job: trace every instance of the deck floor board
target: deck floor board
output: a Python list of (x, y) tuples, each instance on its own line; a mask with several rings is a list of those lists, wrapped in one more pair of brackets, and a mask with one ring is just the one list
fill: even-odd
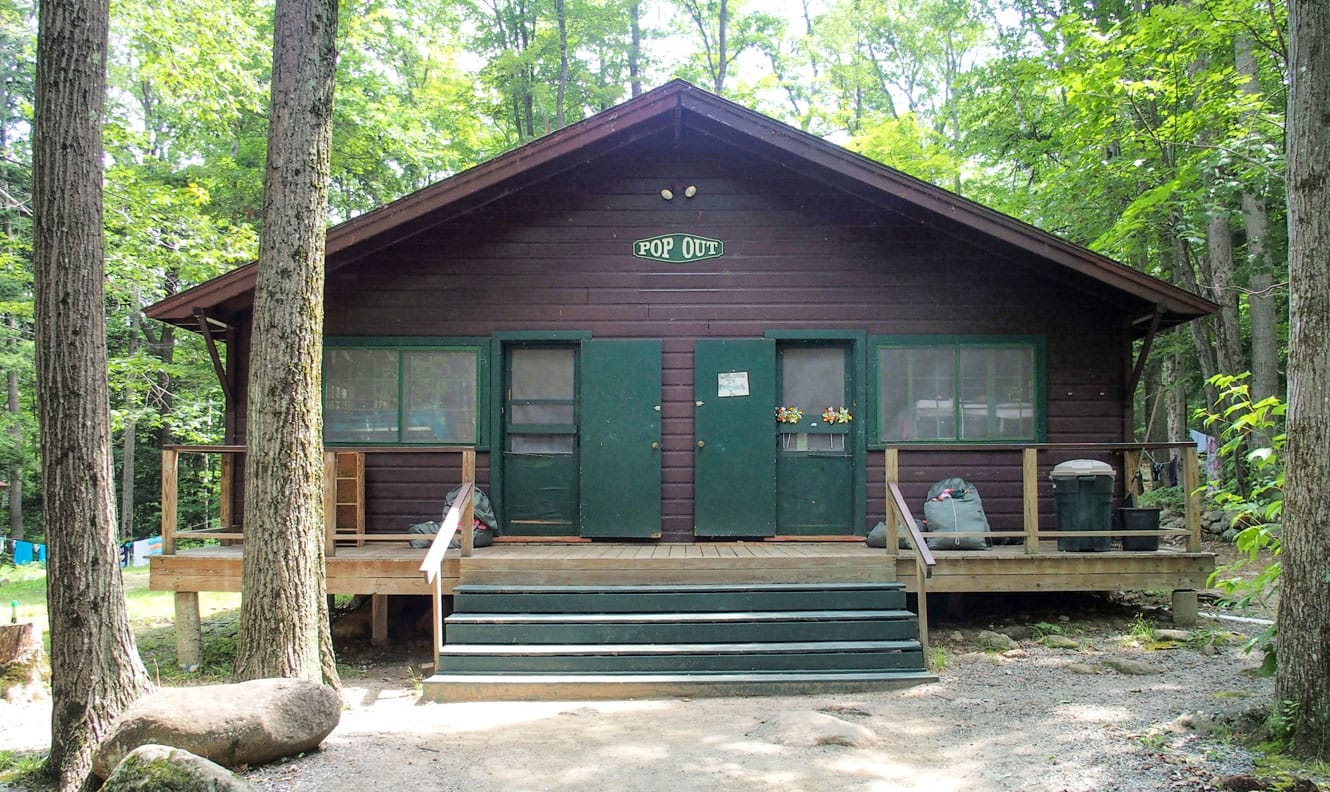
[[(569, 584), (775, 582), (873, 582), (897, 579), (913, 591), (916, 587), (913, 557), (903, 550), (893, 564), (884, 551), (856, 542), (783, 542), (739, 541), (683, 543), (503, 543), (476, 550), (472, 558), (447, 557), (443, 572), (446, 592), (459, 582)], [(981, 551), (933, 551), (939, 561), (927, 586), (930, 592), (1087, 591), (1203, 588), (1214, 565), (1213, 553), (1187, 553), (1167, 545), (1155, 552), (1062, 553), (1051, 540), (1042, 543), (1038, 554), (1026, 554), (1021, 545), (1004, 545)], [(329, 591), (338, 594), (424, 594), (430, 591), (418, 569), (426, 550), (410, 548), (405, 542), (370, 542), (360, 546), (340, 546), (327, 562)], [(242, 548), (238, 544), (182, 549), (176, 555), (152, 557), (150, 584), (154, 590), (201, 591), (236, 591), (240, 589)]]

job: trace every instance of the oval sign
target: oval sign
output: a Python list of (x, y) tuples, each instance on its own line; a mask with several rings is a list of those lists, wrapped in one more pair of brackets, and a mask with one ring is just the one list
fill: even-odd
[(633, 255), (638, 258), (673, 263), (683, 263), (721, 257), (723, 253), (723, 241), (690, 234), (674, 233), (633, 241)]

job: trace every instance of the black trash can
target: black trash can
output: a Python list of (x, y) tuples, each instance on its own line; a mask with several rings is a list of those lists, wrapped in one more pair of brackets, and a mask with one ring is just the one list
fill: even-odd
[[(1123, 507), (1119, 509), (1121, 530), (1127, 531), (1140, 530), (1157, 530), (1160, 525), (1160, 518), (1161, 510), (1156, 507)], [(1145, 551), (1152, 552), (1158, 550), (1159, 542), (1159, 536), (1122, 536), (1123, 549), (1127, 551)]]
[(1110, 464), (1096, 460), (1081, 459), (1063, 462), (1055, 466), (1050, 475), (1053, 485), (1057, 531), (1102, 531), (1102, 536), (1058, 538), (1058, 550), (1076, 552), (1103, 552), (1109, 549), (1112, 514), (1112, 500), (1115, 471)]

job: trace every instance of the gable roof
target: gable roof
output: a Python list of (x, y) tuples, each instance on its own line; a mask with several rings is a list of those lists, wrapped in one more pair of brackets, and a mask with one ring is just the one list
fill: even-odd
[[(986, 239), (997, 252), (1025, 252), (1049, 263), (1051, 276), (1066, 276), (1108, 289), (1122, 303), (1143, 308), (1143, 315), (1133, 317), (1136, 335), (1188, 321), (1217, 311), (1217, 304), (1023, 222), (731, 102), (679, 79), (660, 87), (327, 230), (325, 264), (332, 270), (616, 149), (673, 128), (677, 136), (685, 127), (756, 155), (806, 177), (818, 180), (948, 234), (962, 228), (968, 240)], [(224, 316), (250, 307), (258, 268), (252, 262), (148, 307), (147, 316), (198, 331), (200, 315)]]

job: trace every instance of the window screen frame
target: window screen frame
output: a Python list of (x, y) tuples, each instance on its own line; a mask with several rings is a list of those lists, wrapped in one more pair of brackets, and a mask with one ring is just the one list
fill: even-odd
[[(1015, 445), (1047, 442), (1047, 390), (1046, 341), (1043, 336), (1027, 335), (879, 335), (871, 337), (869, 354), (872, 428), (869, 448), (876, 450), (897, 446), (920, 445)], [(962, 383), (960, 361), (962, 349), (1026, 348), (1032, 353), (1032, 376), (1033, 436), (968, 439), (960, 437), (962, 422)], [(951, 401), (953, 405), (953, 437), (899, 440), (884, 438), (883, 431), (888, 422), (883, 420), (883, 400), (881, 354), (884, 349), (930, 349), (949, 352), (952, 359), (953, 372)]]
[[(489, 426), (490, 412), (489, 339), (472, 337), (385, 338), (342, 337), (324, 339), (325, 357), (322, 363), (321, 401), (326, 412), (327, 404), (327, 387), (326, 352), (335, 350), (395, 352), (397, 356), (397, 429), (395, 438), (390, 440), (327, 440), (325, 427), (325, 446), (350, 448), (371, 446), (410, 447), (444, 446), (471, 447), (481, 451), (488, 450), (490, 433)], [(434, 439), (411, 440), (407, 438), (406, 354), (422, 352), (461, 352), (473, 354), (476, 362), (475, 401), (475, 442), (445, 441)]]

